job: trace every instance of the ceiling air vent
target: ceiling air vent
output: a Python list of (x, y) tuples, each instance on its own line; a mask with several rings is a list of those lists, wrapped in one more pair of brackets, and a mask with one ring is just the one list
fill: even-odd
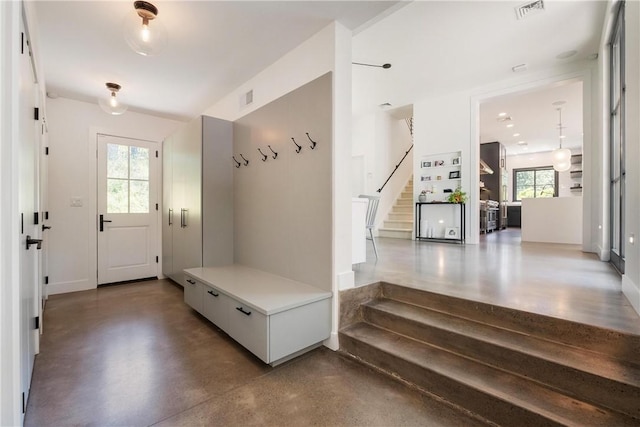
[(522, 19), (531, 15), (544, 11), (544, 4), (543, 0), (534, 0), (536, 1), (529, 2), (521, 5), (515, 8), (516, 15), (518, 19)]

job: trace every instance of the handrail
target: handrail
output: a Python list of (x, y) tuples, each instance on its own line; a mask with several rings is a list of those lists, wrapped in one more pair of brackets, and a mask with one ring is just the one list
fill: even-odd
[[(394, 169), (384, 183), (377, 191), (378, 193), (382, 193), (381, 192), (393, 175), (402, 163), (412, 149), (414, 145), (413, 142), (407, 151), (406, 151), (404, 155), (400, 161), (395, 167)], [(405, 121), (406, 122), (410, 132), (413, 141), (413, 117), (409, 118), (406, 118)]]
[(395, 167), (394, 169), (384, 183), (377, 191), (379, 193), (381, 192), (393, 175), (402, 163), (412, 149), (414, 145), (413, 143), (406, 152), (400, 161)]

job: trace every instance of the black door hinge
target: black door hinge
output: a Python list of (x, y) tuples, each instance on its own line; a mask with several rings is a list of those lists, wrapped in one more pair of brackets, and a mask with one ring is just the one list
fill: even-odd
[(24, 32), (22, 32), (21, 35), (21, 54), (24, 54)]
[(49, 213), (50, 212), (46, 211), (44, 213), (45, 220), (48, 220), (49, 218)]
[(156, 257), (156, 263), (160, 262), (159, 261), (159, 257), (157, 255)]
[(156, 212), (157, 211), (159, 210), (159, 206), (157, 202), (155, 205)]
[(158, 158), (159, 156), (159, 154), (157, 150), (155, 152), (155, 157)]
[(44, 284), (48, 284), (49, 282), (49, 276), (45, 276), (44, 279)]
[(49, 147), (45, 147), (45, 155), (49, 155)]
[(36, 330), (40, 328), (40, 323), (39, 316), (36, 316), (34, 320), (35, 321), (34, 324), (35, 327), (33, 328), (36, 329)]
[(39, 212), (34, 212), (34, 225), (38, 225), (39, 223)]
[(39, 120), (39, 109), (40, 108), (36, 107), (34, 109), (34, 120)]

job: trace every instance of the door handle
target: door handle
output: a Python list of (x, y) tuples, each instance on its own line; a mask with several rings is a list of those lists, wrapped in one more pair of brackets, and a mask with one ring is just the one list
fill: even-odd
[(52, 228), (51, 226), (47, 226), (43, 224), (42, 227), (42, 231), (48, 230)]
[(103, 217), (105, 216), (102, 214), (100, 214), (99, 219), (100, 224), (99, 225), (99, 231), (102, 232), (104, 231), (104, 223), (110, 223), (113, 221), (111, 220), (105, 220)]
[(27, 235), (26, 242), (26, 249), (29, 250), (31, 245), (37, 245), (37, 250), (41, 249), (42, 241), (42, 239), (32, 239), (31, 236)]
[(173, 213), (173, 209), (169, 209), (168, 212), (168, 225), (171, 226), (173, 224), (172, 219)]
[(181, 228), (185, 228), (189, 225), (187, 223), (188, 215), (188, 209), (182, 208), (181, 211)]

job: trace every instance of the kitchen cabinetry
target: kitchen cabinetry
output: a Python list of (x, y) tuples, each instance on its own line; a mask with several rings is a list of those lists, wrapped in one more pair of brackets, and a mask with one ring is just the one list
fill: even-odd
[(330, 336), (331, 322), (331, 293), (306, 284), (281, 277), (240, 265), (230, 265), (223, 267), (192, 268), (185, 271), (185, 302), (202, 314), (242, 345), (266, 363), (276, 365), (318, 345)]
[(506, 166), (506, 148), (499, 142), (492, 142), (488, 143), (484, 143), (480, 145), (480, 158), (494, 173), (481, 175), (484, 183), (484, 188), (490, 193), (490, 198), (498, 203), (497, 229), (503, 229), (507, 227), (507, 209), (508, 193), (507, 195), (508, 174)]
[(205, 116), (201, 116), (183, 127), (166, 139), (163, 144), (163, 193), (162, 230), (163, 240), (162, 251), (163, 273), (178, 283), (183, 284), (183, 270), (190, 267), (225, 265), (233, 262), (233, 168), (232, 164), (233, 130), (231, 122)]

